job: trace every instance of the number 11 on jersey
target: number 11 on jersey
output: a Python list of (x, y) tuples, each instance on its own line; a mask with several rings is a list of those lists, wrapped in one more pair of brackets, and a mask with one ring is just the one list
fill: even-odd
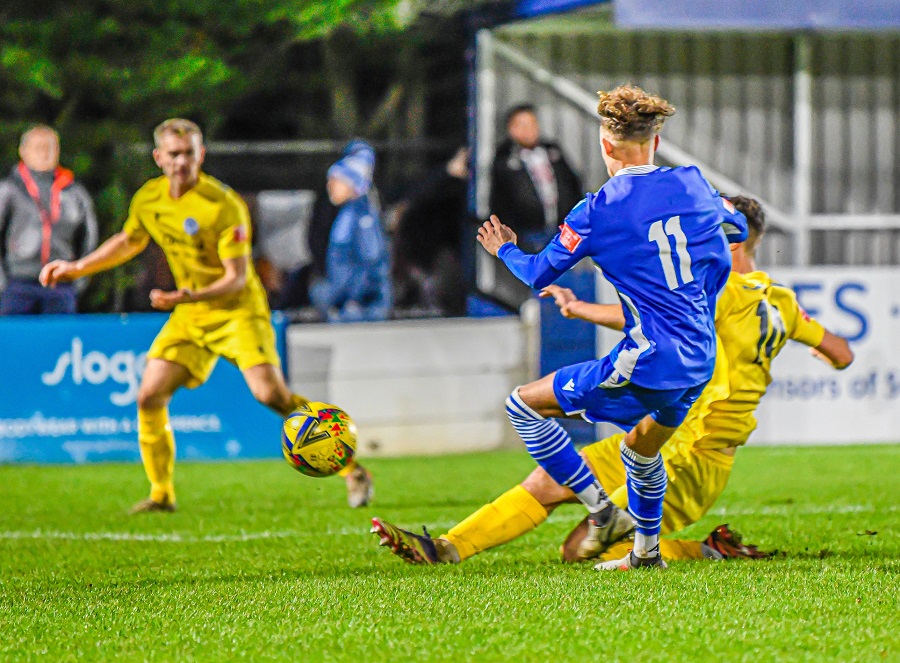
[[(694, 279), (691, 269), (691, 258), (687, 248), (687, 239), (682, 229), (679, 216), (675, 216), (668, 219), (664, 226), (663, 221), (657, 221), (652, 224), (649, 231), (649, 240), (655, 242), (658, 246), (660, 260), (668, 288), (673, 291), (680, 286), (676, 275), (675, 262), (677, 262), (682, 284), (690, 283)], [(676, 254), (673, 259), (669, 237), (674, 237)]]

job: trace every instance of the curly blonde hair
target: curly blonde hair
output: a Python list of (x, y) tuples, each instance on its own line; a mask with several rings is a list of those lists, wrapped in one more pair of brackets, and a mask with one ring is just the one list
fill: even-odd
[(651, 138), (659, 132), (666, 118), (675, 113), (675, 108), (662, 98), (647, 93), (639, 87), (630, 85), (621, 85), (610, 91), (598, 91), (599, 100), (598, 107), (602, 128), (608, 130), (616, 139), (642, 142)]

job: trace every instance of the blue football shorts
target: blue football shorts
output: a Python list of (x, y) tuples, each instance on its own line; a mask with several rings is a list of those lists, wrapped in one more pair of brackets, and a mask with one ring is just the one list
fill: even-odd
[(706, 386), (706, 382), (692, 387), (666, 390), (648, 389), (625, 381), (616, 386), (606, 387), (601, 386), (616, 370), (607, 356), (602, 359), (567, 366), (556, 371), (553, 383), (554, 392), (561, 409), (569, 415), (579, 414), (586, 420), (593, 423), (602, 422), (612, 423), (627, 431), (649, 414), (661, 425), (676, 428), (682, 423), (691, 407)]

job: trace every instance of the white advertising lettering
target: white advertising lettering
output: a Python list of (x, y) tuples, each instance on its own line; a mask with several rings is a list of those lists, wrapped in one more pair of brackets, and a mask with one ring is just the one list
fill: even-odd
[(809, 315), (817, 319), (833, 332), (848, 339), (855, 354), (855, 362), (844, 371), (836, 371), (809, 356), (808, 349), (796, 343), (789, 343), (772, 364), (772, 382), (757, 411), (758, 427), (750, 442), (758, 444), (816, 444), (896, 441), (900, 427), (900, 356), (896, 341), (900, 328), (900, 270), (893, 268), (854, 267), (794, 268), (772, 268), (774, 278), (795, 290), (799, 302)]
[(110, 392), (109, 401), (118, 406), (132, 405), (136, 399), (141, 378), (146, 362), (146, 353), (137, 354), (129, 350), (118, 351), (110, 356), (96, 350), (86, 352), (82, 340), (78, 337), (73, 337), (70, 350), (59, 355), (52, 370), (42, 373), (41, 378), (42, 383), (48, 386), (58, 386), (68, 375), (75, 386), (84, 384), (101, 385), (110, 381), (125, 388)]

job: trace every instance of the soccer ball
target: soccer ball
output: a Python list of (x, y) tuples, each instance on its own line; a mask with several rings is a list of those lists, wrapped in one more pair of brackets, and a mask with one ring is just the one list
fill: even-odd
[(311, 402), (306, 405), (298, 407), (284, 420), (281, 439), (283, 455), (288, 463), (302, 474), (313, 477), (325, 477), (337, 473), (347, 465), (355, 454), (357, 443), (357, 431), (355, 423), (344, 411), (334, 405), (318, 402)]

